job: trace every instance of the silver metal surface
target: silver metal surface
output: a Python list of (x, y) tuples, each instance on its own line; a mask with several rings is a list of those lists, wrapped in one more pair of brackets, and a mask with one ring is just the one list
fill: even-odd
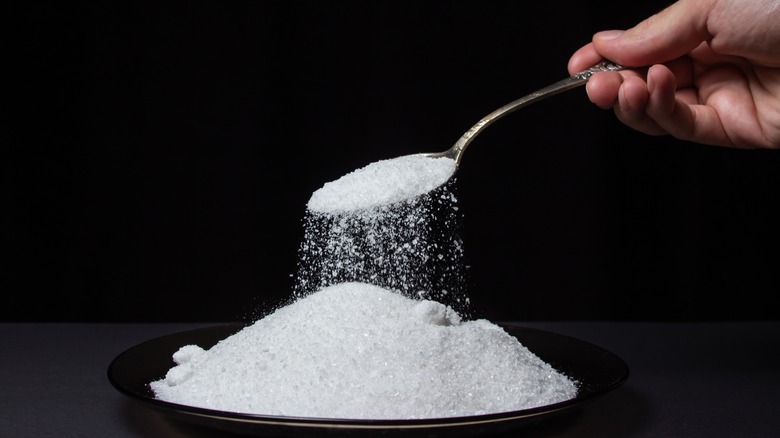
[(448, 150), (442, 152), (422, 154), (431, 157), (446, 157), (454, 160), (459, 167), (463, 152), (473, 139), (485, 128), (500, 118), (518, 109), (538, 101), (585, 84), (593, 74), (600, 72), (623, 70), (623, 66), (606, 61), (595, 65), (590, 68), (511, 102), (494, 111), (483, 118), (473, 126)]

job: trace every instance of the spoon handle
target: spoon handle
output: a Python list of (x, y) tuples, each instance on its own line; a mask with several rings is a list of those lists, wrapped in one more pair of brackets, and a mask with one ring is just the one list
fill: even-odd
[(592, 75), (599, 72), (624, 70), (623, 66), (608, 61), (604, 61), (590, 68), (527, 95), (511, 102), (494, 111), (483, 118), (467, 131), (455, 144), (449, 152), (449, 155), (455, 157), (456, 163), (459, 163), (463, 151), (478, 133), (495, 121), (505, 115), (530, 104), (546, 98), (574, 88), (584, 84), (589, 80)]

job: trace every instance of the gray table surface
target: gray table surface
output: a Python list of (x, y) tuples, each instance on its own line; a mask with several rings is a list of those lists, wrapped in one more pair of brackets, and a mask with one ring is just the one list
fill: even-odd
[[(779, 437), (780, 431), (780, 321), (759, 322), (677, 323), (629, 322), (530, 322), (521, 325), (566, 335), (598, 345), (621, 357), (630, 367), (630, 376), (625, 384), (593, 401), (571, 411), (499, 436), (594, 437)], [(107, 369), (112, 360), (126, 349), (156, 337), (191, 329), (211, 326), (217, 323), (126, 324), (52, 323), (1, 323), (0, 333), (0, 437), (207, 437), (236, 436), (172, 419), (118, 392), (107, 379)]]

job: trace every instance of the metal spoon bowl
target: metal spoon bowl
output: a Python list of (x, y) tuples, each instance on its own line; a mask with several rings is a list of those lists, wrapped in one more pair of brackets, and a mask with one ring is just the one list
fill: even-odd
[(593, 74), (600, 72), (624, 70), (624, 66), (605, 61), (590, 68), (511, 102), (494, 111), (483, 118), (462, 135), (460, 139), (450, 148), (442, 152), (415, 154), (433, 158), (445, 157), (455, 160), (456, 169), (460, 164), (463, 153), (468, 145), (473, 141), (475, 137), (487, 127), (500, 118), (518, 109), (549, 97), (585, 84)]

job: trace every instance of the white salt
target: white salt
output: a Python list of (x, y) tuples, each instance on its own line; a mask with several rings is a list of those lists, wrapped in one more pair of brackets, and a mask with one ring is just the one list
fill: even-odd
[(432, 191), (450, 179), (456, 170), (456, 164), (454, 160), (445, 157), (435, 158), (422, 155), (408, 155), (390, 159), (377, 161), (349, 173), (336, 180), (327, 183), (321, 188), (313, 193), (307, 204), (309, 210), (322, 213), (337, 213), (368, 209), (395, 204)]
[(570, 399), (577, 395), (576, 383), (541, 360), (500, 327), (483, 319), (471, 320), (461, 311), (469, 309), (465, 289), (462, 241), (458, 235), (456, 198), (450, 189), (456, 167), (454, 160), (416, 155), (375, 162), (327, 184), (313, 194), (307, 205), (305, 237), (299, 251), (299, 269), (293, 293), (294, 301), (206, 350), (196, 345), (185, 345), (172, 356), (176, 364), (162, 380), (149, 383), (158, 399), (186, 405), (251, 414), (350, 419), (412, 419), (478, 415), (534, 408)]
[(255, 414), (350, 419), (411, 419), (477, 415), (533, 408), (570, 399), (576, 395), (576, 383), (546, 364), (500, 327), (485, 320), (463, 321), (454, 310), (437, 302), (412, 299), (380, 287), (360, 282), (348, 282), (327, 287), (285, 306), (206, 350), (194, 345), (185, 346), (175, 354), (176, 364), (165, 378), (150, 384), (157, 398), (175, 403), (227, 411)]

